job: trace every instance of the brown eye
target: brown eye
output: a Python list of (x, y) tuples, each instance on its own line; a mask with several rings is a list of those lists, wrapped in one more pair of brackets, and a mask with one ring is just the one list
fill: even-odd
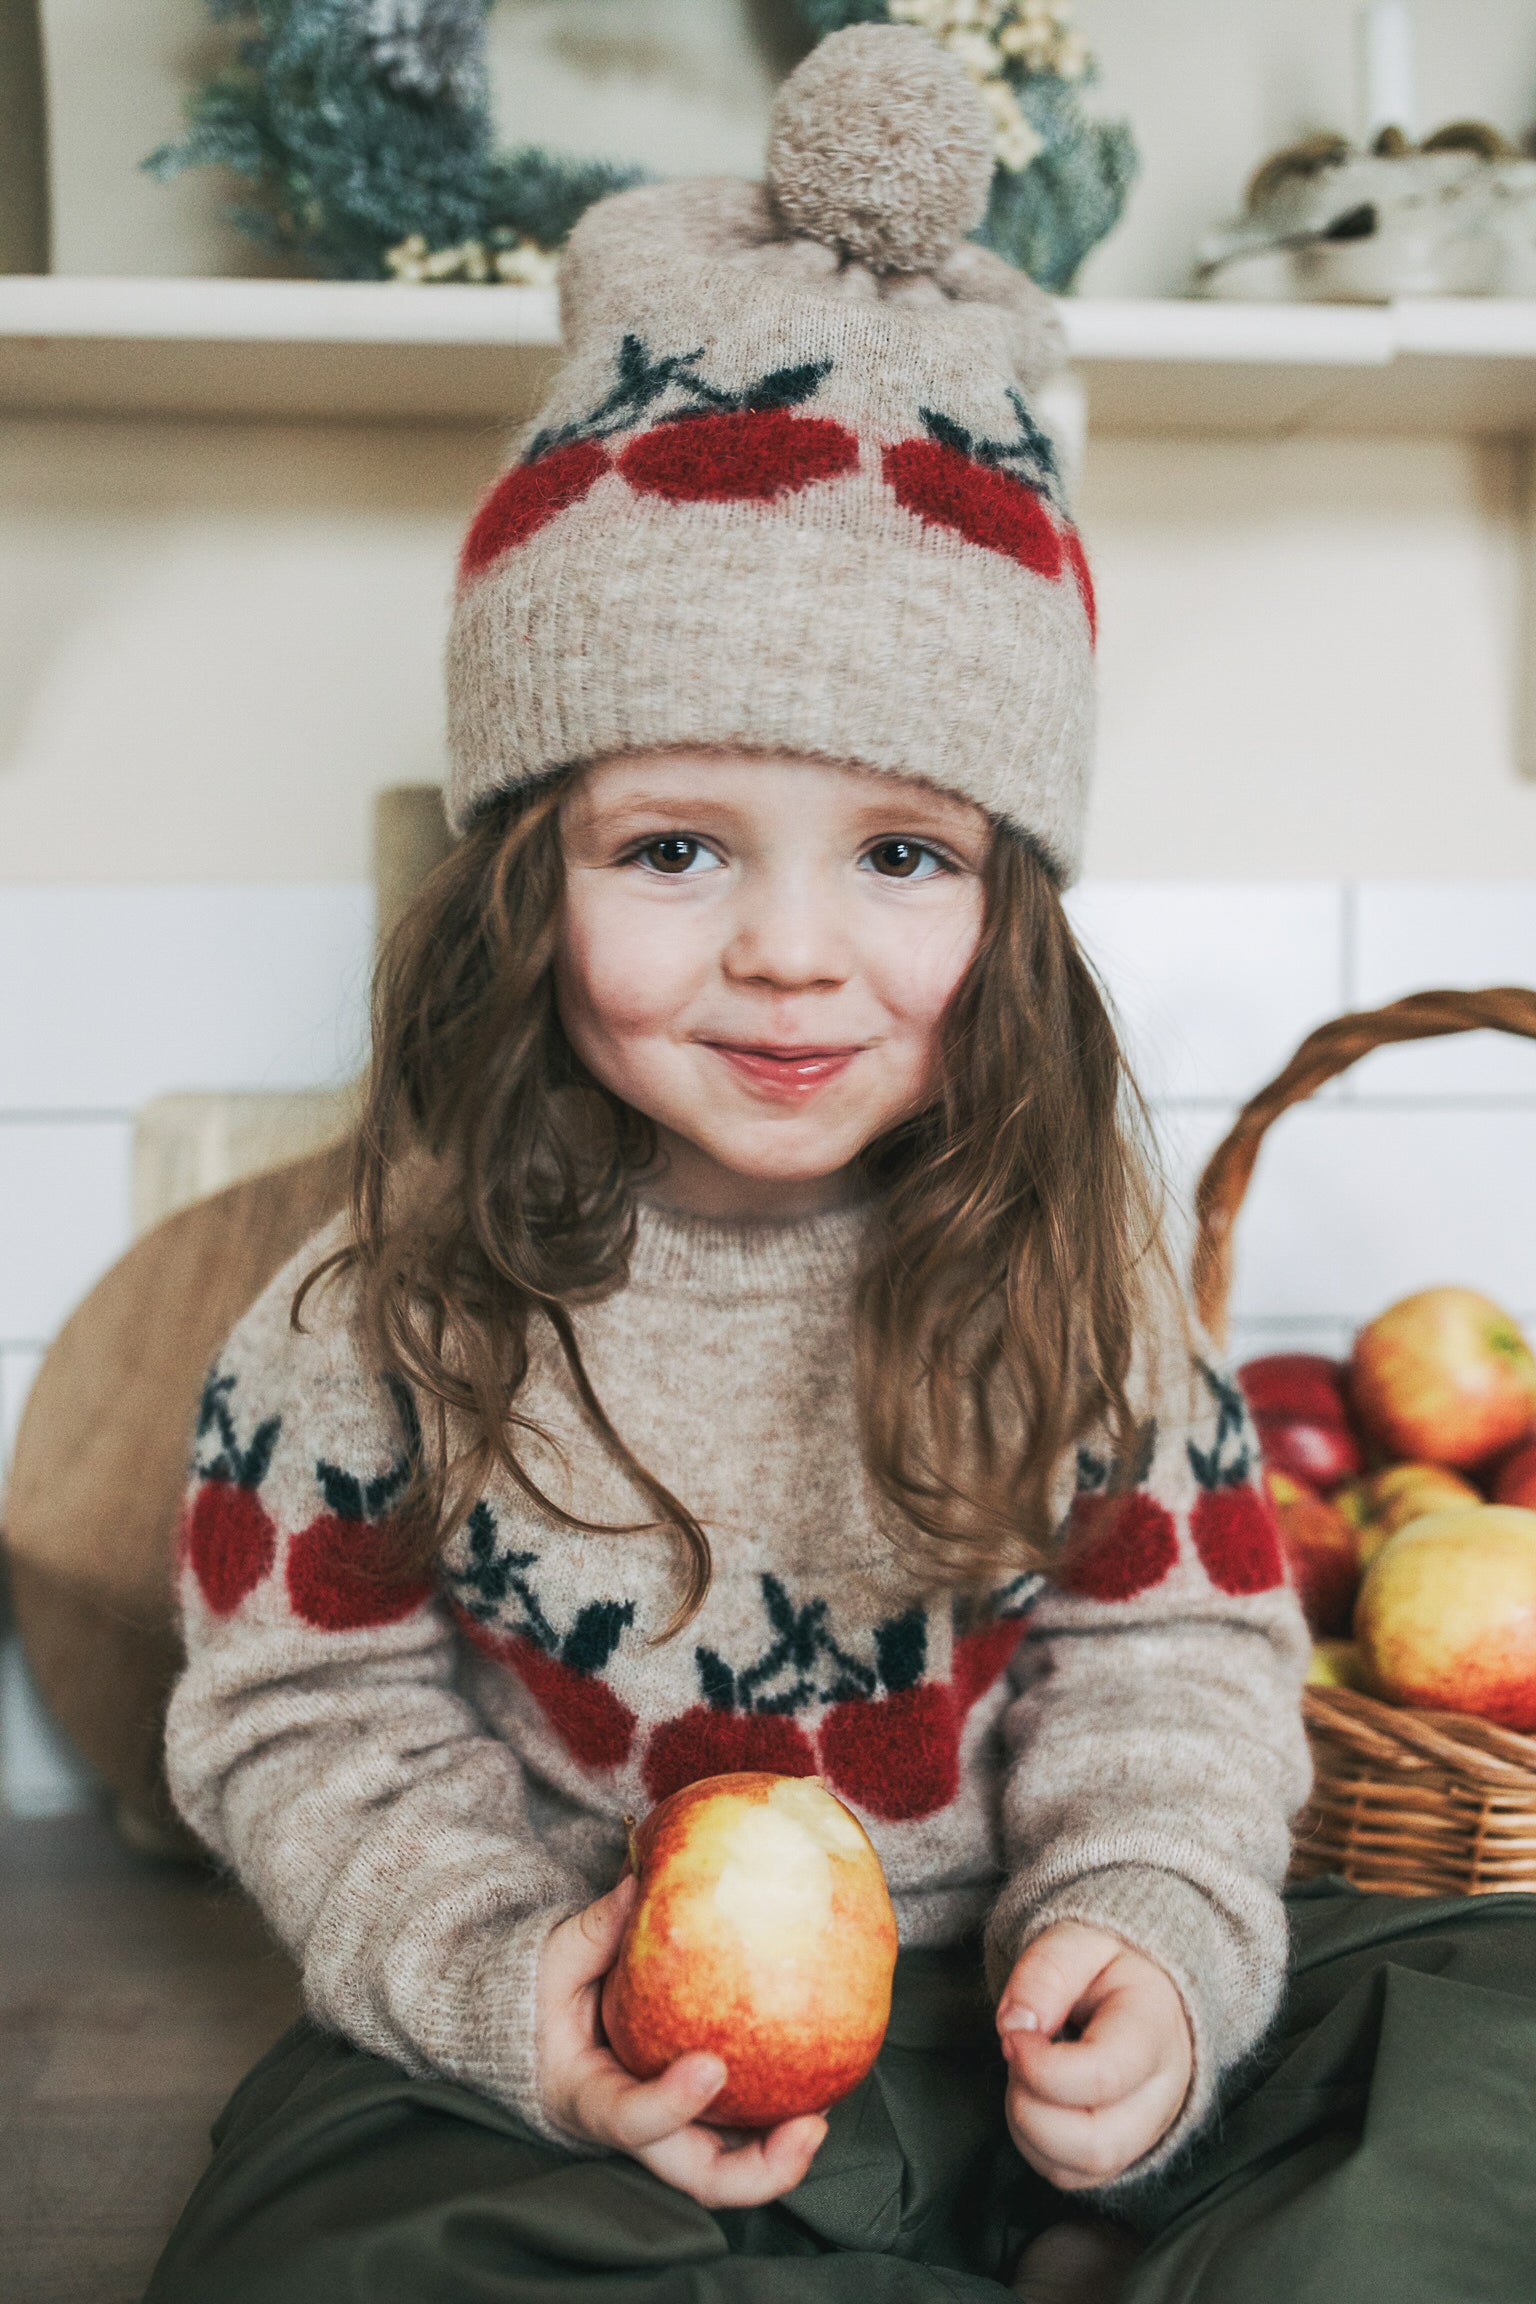
[(866, 862), (881, 876), (902, 879), (924, 878), (945, 867), (933, 848), (911, 840), (893, 838), (878, 843), (867, 853)]
[(653, 870), (671, 876), (681, 876), (695, 868), (701, 859), (708, 859), (709, 853), (698, 840), (687, 836), (669, 836), (649, 842), (640, 852), (640, 859)]

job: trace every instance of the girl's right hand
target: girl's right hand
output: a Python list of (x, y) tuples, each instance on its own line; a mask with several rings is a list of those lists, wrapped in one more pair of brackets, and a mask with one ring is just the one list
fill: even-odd
[(576, 2138), (626, 2152), (669, 2184), (710, 2208), (750, 2208), (776, 2199), (801, 2183), (828, 2129), (819, 2115), (801, 2116), (756, 2133), (719, 2130), (702, 2124), (702, 2116), (728, 2076), (720, 2058), (705, 2052), (683, 2055), (654, 2080), (640, 2081), (624, 2070), (603, 2041), (600, 2022), (601, 1983), (613, 1964), (638, 1884), (628, 1875), (617, 1888), (554, 1928), (545, 1946), (540, 1970), (538, 2050), (543, 2105), (550, 2120)]

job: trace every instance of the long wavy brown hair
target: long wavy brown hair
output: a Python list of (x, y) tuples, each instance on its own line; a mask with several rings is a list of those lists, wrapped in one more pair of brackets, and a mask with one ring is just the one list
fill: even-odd
[[(1093, 1430), (1130, 1466), (1140, 1445), (1128, 1390), (1140, 1325), (1170, 1282), (1144, 1117), (1099, 986), (1072, 933), (1050, 872), (1025, 841), (1000, 828), (989, 851), (980, 945), (945, 1014), (932, 1101), (862, 1154), (870, 1217), (856, 1295), (857, 1390), (863, 1458), (923, 1582), (956, 1586), (1042, 1563), (1051, 1550), (1053, 1490), (1064, 1456)], [(571, 1310), (624, 1285), (635, 1229), (636, 1186), (657, 1158), (652, 1124), (594, 1080), (569, 1047), (552, 985), (564, 884), (560, 779), (488, 811), (426, 883), (385, 949), (375, 983), (372, 1075), (353, 1166), (350, 1242), (310, 1273), (294, 1301), (296, 1324), (310, 1288), (333, 1271), (353, 1273), (362, 1346), (393, 1393), (424, 1405), (432, 1443), (417, 1426), (414, 1476), (391, 1520), (390, 1573), (421, 1573), (465, 1519), (496, 1467), (568, 1527), (593, 1527), (543, 1494), (523, 1458), (538, 1429), (519, 1409), (534, 1323), (547, 1322), (592, 1424), (647, 1502), (641, 1527), (673, 1531), (684, 1575), (672, 1632), (694, 1616), (710, 1584), (710, 1543), (688, 1504), (652, 1475), (609, 1420), (584, 1368)]]

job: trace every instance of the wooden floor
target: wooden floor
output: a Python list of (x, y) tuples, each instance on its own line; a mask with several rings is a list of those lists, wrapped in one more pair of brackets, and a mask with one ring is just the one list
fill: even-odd
[(136, 2304), (165, 2235), (207, 2158), (207, 2127), (234, 2084), (292, 2019), (298, 2005), (293, 1974), (246, 1901), (202, 1873), (128, 1852), (98, 1817), (0, 1821), (0, 2295), (6, 2304)]

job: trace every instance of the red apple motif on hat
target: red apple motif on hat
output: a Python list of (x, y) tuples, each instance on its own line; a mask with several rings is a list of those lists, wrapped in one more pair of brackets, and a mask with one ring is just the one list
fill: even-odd
[(570, 506), (582, 499), (611, 464), (606, 450), (595, 439), (581, 439), (553, 449), (536, 460), (521, 464), (502, 474), (476, 512), (461, 550), (458, 575), (462, 586), (509, 550), (523, 543)]
[(664, 497), (676, 502), (769, 500), (856, 469), (859, 455), (857, 438), (830, 418), (798, 417), (783, 408), (772, 407), (680, 418), (657, 426), (633, 439), (618, 458), (618, 469), (638, 492)]

